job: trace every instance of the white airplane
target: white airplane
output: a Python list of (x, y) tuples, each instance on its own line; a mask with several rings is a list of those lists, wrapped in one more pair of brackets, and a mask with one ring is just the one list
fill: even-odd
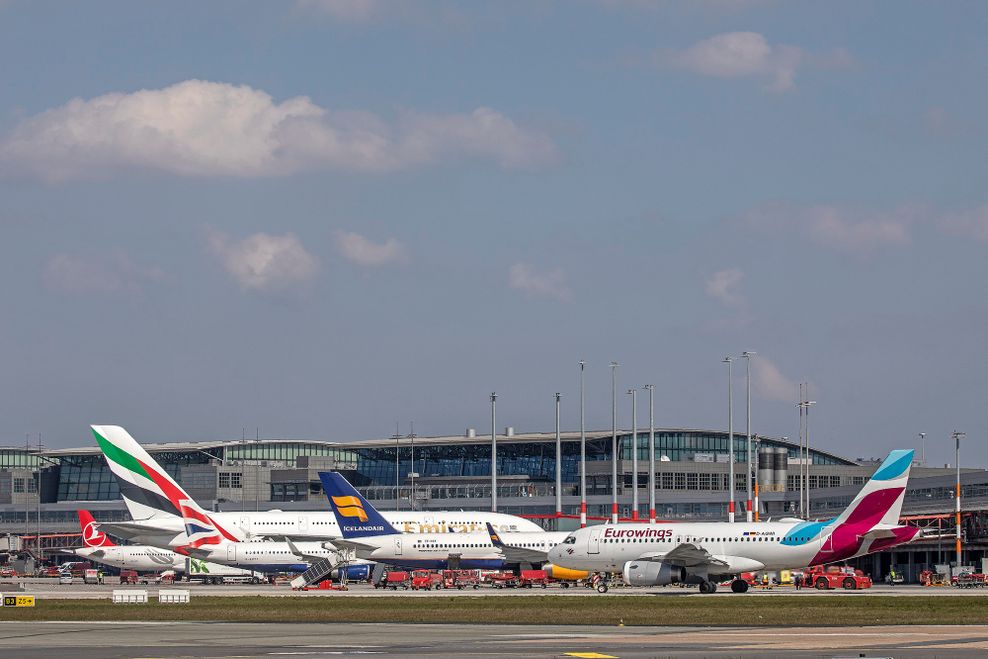
[(329, 542), (300, 542), (296, 544), (290, 540), (282, 541), (231, 541), (223, 536), (209, 515), (190, 500), (182, 500), (180, 504), (185, 528), (185, 532), (173, 547), (180, 554), (202, 560), (259, 572), (304, 572), (315, 563), (328, 559), (335, 563), (355, 563), (345, 560), (346, 556)]
[(75, 555), (103, 564), (122, 569), (159, 572), (165, 570), (185, 571), (185, 558), (175, 552), (146, 545), (118, 545), (97, 528), (97, 524), (88, 510), (77, 510), (79, 518), (84, 546), (70, 551)]
[(341, 475), (335, 472), (320, 472), (324, 490), (337, 517), (343, 538), (332, 541), (335, 545), (353, 550), (357, 558), (410, 568), (453, 569), (499, 569), (513, 565), (546, 563), (549, 550), (568, 536), (568, 532), (552, 532), (499, 534), (489, 522), (487, 531), (450, 534), (419, 533), (413, 534), (400, 533)]
[[(605, 573), (622, 573), (627, 584), (639, 586), (698, 583), (702, 594), (716, 591), (716, 581), (733, 577), (731, 588), (734, 593), (745, 592), (749, 586), (738, 576), (743, 572), (797, 568), (836, 562), (879, 551), (914, 540), (921, 533), (919, 528), (898, 524), (914, 450), (893, 450), (847, 508), (836, 518), (824, 521), (783, 520), (779, 522), (739, 523), (622, 524), (593, 526), (575, 531), (549, 552), (550, 561), (563, 567)], [(598, 586), (598, 591), (607, 592), (606, 578)]]
[[(116, 536), (165, 548), (180, 544), (185, 534), (179, 502), (192, 499), (172, 477), (120, 426), (94, 425), (92, 431), (119, 486), (121, 495), (134, 521), (130, 522), (98, 523), (101, 530)], [(232, 542), (265, 538), (289, 538), (295, 540), (332, 540), (341, 536), (336, 519), (332, 512), (288, 512), (271, 510), (262, 512), (249, 511), (208, 513), (208, 517), (223, 537)], [(428, 532), (442, 535), (484, 530), (488, 522), (501, 532), (543, 532), (537, 524), (516, 516), (489, 512), (419, 511), (388, 511), (383, 516), (396, 528), (406, 532)]]

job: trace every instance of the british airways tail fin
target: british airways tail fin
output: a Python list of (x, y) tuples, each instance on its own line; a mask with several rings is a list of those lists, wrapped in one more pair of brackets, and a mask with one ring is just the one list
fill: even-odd
[(182, 514), (186, 537), (184, 544), (176, 548), (177, 552), (185, 554), (193, 553), (197, 550), (205, 550), (211, 546), (220, 545), (225, 541), (223, 536), (206, 513), (193, 500), (181, 500), (179, 504)]
[(336, 472), (319, 472), (326, 496), (337, 519), (343, 539), (395, 534), (399, 533), (378, 511), (371, 506), (343, 476)]

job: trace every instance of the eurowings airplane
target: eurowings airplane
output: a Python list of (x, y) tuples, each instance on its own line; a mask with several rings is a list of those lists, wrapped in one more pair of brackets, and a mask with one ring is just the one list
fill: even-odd
[(351, 549), (358, 558), (409, 568), (456, 569), (499, 569), (511, 565), (544, 563), (551, 548), (568, 536), (567, 532), (498, 533), (488, 522), (488, 531), (450, 534), (418, 533), (413, 534), (401, 533), (380, 513), (341, 475), (335, 472), (320, 472), (324, 490), (337, 517), (343, 538), (332, 541), (334, 545)]
[[(221, 533), (209, 515), (191, 500), (182, 500), (179, 505), (183, 515), (184, 532), (174, 546), (175, 551), (183, 555), (215, 563), (261, 572), (303, 572), (315, 563), (326, 559), (343, 561), (339, 551), (330, 542), (300, 542), (296, 544), (290, 540), (280, 541), (231, 541)], [(353, 564), (363, 561), (345, 561)]]
[[(698, 583), (703, 594), (716, 591), (716, 581), (734, 577), (731, 586), (733, 592), (745, 592), (748, 584), (739, 578), (741, 572), (798, 568), (841, 561), (910, 542), (919, 536), (920, 529), (898, 524), (914, 450), (893, 450), (850, 504), (838, 517), (824, 521), (737, 523), (620, 524), (591, 526), (574, 532), (548, 552), (550, 561), (563, 567), (605, 573), (622, 573), (627, 584), (639, 586)], [(607, 592), (606, 579), (598, 587), (599, 592)]]
[[(184, 532), (180, 501), (192, 499), (181, 487), (122, 427), (93, 425), (92, 431), (119, 486), (121, 494), (134, 522), (99, 523), (100, 530), (134, 541), (167, 548), (182, 543)], [(328, 511), (322, 512), (245, 511), (208, 513), (209, 518), (223, 537), (230, 541), (269, 538), (289, 538), (299, 540), (332, 540), (341, 536), (334, 513)], [(383, 514), (393, 527), (409, 532), (429, 531), (441, 536), (472, 531), (483, 531), (489, 522), (502, 532), (542, 532), (541, 527), (531, 521), (511, 515), (486, 512), (420, 511), (389, 511)]]
[(185, 558), (175, 552), (145, 545), (117, 545), (99, 529), (91, 514), (86, 510), (77, 510), (79, 518), (84, 546), (70, 551), (80, 557), (117, 568), (141, 571), (185, 570)]

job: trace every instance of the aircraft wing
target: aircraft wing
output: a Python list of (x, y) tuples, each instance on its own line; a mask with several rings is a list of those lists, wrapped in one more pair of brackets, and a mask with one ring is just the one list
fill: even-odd
[(291, 552), (302, 559), (311, 564), (326, 559), (326, 556), (320, 556), (312, 554), (308, 554), (299, 549), (291, 539), (286, 537), (285, 540)]
[(498, 533), (494, 530), (492, 525), (488, 521), (487, 526), (491, 541), (494, 546), (504, 557), (508, 563), (543, 563), (548, 561), (548, 551), (529, 548), (516, 547), (505, 544), (501, 539)]
[(166, 535), (170, 534), (174, 535), (175, 532), (164, 529), (152, 527), (145, 524), (130, 522), (97, 522), (98, 529), (104, 533), (125, 539), (129, 539), (140, 536), (155, 535)]
[(706, 550), (692, 543), (682, 543), (666, 553), (649, 552), (641, 555), (635, 560), (658, 561), (669, 563), (676, 566), (689, 567), (708, 566), (727, 567), (728, 563), (712, 555)]
[(373, 551), (380, 548), (379, 546), (360, 542), (353, 540), (349, 540), (340, 538), (332, 539), (332, 543), (335, 547), (364, 551)]

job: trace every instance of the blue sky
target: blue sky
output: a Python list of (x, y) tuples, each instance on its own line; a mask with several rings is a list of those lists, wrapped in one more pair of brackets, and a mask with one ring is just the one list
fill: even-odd
[[(53, 447), (86, 444), (88, 423), (121, 423), (143, 441), (236, 437), (244, 426), (268, 436), (344, 439), (385, 436), (413, 421), (419, 434), (457, 433), (489, 424), (488, 393), (499, 392), (499, 419), (521, 430), (551, 430), (553, 392), (562, 391), (564, 427), (577, 428), (578, 360), (587, 359), (588, 424), (610, 427), (610, 360), (619, 361), (621, 425), (630, 426), (629, 387), (655, 382), (657, 423), (664, 426), (726, 428), (726, 355), (754, 350), (753, 428), (772, 435), (797, 435), (796, 382), (811, 382), (814, 440), (841, 454), (870, 456), (917, 445), (917, 432), (927, 432), (930, 463), (947, 463), (949, 431), (967, 430), (970, 459), (988, 464), (984, 342), (988, 235), (985, 6), (981, 3), (600, 0), (484, 3), (305, 0), (293, 3), (32, 3), (11, 0), (0, 5), (0, 350), (0, 431), (8, 445), (40, 432)], [(736, 364), (737, 428), (743, 428), (743, 362)]]

